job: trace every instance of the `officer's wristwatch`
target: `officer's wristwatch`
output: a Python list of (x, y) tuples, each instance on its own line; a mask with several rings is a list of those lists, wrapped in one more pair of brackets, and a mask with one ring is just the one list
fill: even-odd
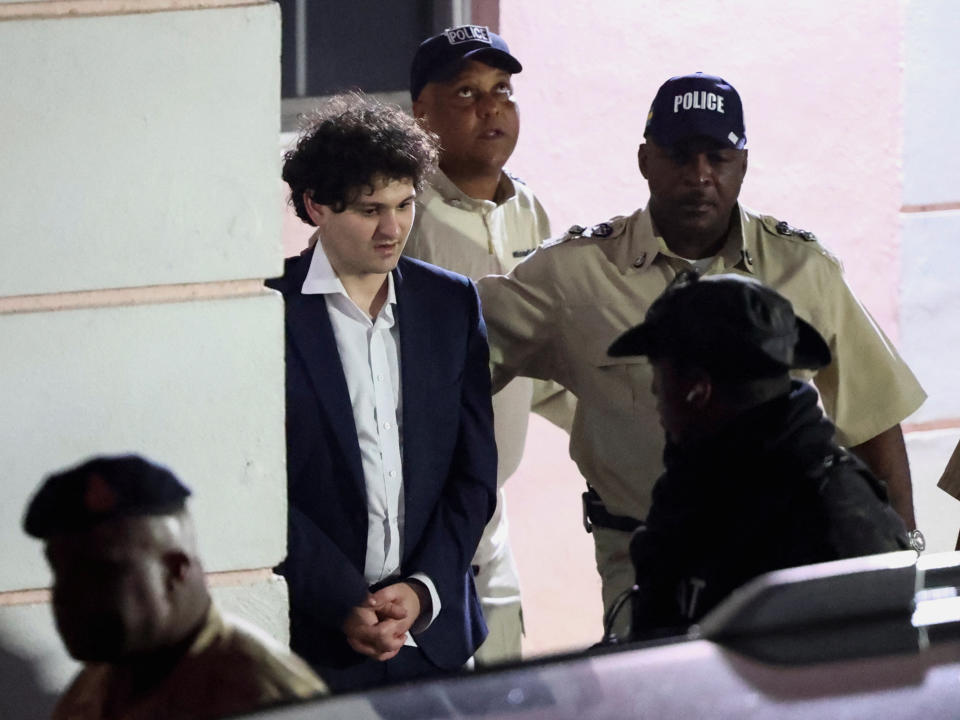
[(926, 545), (924, 536), (920, 530), (915, 529), (908, 532), (907, 536), (911, 548), (920, 553), (925, 550)]

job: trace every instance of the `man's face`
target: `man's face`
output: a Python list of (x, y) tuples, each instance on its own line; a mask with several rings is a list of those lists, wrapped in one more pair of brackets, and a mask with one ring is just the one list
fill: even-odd
[(395, 268), (400, 257), (414, 219), (415, 190), (411, 179), (386, 181), (381, 177), (374, 177), (371, 187), (366, 188), (341, 212), (336, 212), (329, 206), (315, 203), (307, 198), (306, 204), (308, 212), (320, 231), (320, 242), (334, 270), (341, 279), (387, 274)]
[(456, 77), (448, 82), (429, 82), (413, 105), (414, 115), (430, 130), (439, 136), (441, 147), (440, 167), (449, 175), (470, 177), (500, 172), (515, 148), (519, 133), (519, 118), (509, 72), (470, 59)]
[(691, 428), (695, 426), (698, 410), (691, 393), (696, 393), (695, 381), (668, 358), (659, 358), (651, 361), (653, 373), (651, 391), (656, 399), (656, 408), (660, 417), (660, 422), (670, 440), (680, 444), (689, 436)]
[(153, 650), (164, 643), (171, 610), (167, 576), (161, 551), (145, 524), (133, 519), (104, 523), (88, 531), (55, 536), (46, 543), (46, 555), (54, 575), (53, 606), (57, 628), (70, 654), (78, 660), (92, 662), (113, 662)]
[(695, 138), (683, 142), (672, 148), (663, 148), (651, 140), (641, 145), (638, 156), (641, 173), (647, 179), (651, 195), (650, 207), (661, 232), (683, 233), (692, 239), (714, 242), (725, 234), (747, 169), (747, 151), (727, 148), (708, 138)]

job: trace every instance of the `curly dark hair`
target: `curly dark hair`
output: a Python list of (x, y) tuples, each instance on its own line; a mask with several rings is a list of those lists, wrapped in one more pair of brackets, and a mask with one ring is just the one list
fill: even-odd
[(436, 136), (422, 129), (415, 120), (397, 106), (385, 104), (357, 92), (332, 97), (304, 118), (301, 133), (295, 148), (285, 153), (282, 177), (291, 189), (290, 203), (305, 223), (314, 225), (305, 208), (303, 196), (308, 190), (315, 202), (329, 206), (336, 212), (341, 212), (380, 177), (389, 180), (411, 180), (417, 192), (421, 189), (425, 179), (437, 166), (438, 146)]

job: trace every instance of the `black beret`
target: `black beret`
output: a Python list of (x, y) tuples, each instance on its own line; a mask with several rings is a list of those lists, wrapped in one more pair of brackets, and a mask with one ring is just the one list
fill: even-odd
[(95, 457), (76, 467), (48, 476), (30, 501), (24, 519), (24, 529), (29, 535), (43, 539), (59, 534), (86, 530), (102, 522), (116, 518), (143, 515), (168, 515), (182, 510), (191, 491), (168, 469), (136, 455), (107, 456)]

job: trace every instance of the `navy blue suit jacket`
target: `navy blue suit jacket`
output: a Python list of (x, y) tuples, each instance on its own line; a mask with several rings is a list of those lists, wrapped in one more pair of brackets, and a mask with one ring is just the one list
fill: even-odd
[[(434, 581), (441, 603), (441, 611), (429, 628), (415, 637), (424, 654), (441, 669), (457, 669), (464, 664), (487, 635), (474, 587), (470, 562), (495, 504), (497, 459), (493, 430), (486, 334), (476, 290), (469, 279), (416, 260), (402, 258), (393, 273), (397, 303), (402, 394), (402, 447), (405, 517), (400, 573), (403, 578), (422, 571)], [(266, 283), (281, 292), (285, 298), (288, 500), (289, 504), (288, 553), (280, 568), (290, 587), (292, 648), (315, 666), (343, 668), (365, 659), (348, 647), (340, 627), (349, 611), (363, 600), (368, 589), (364, 576), (368, 526), (366, 491), (353, 412), (324, 296), (301, 294), (301, 288), (313, 255), (311, 251), (286, 261), (284, 277)]]

